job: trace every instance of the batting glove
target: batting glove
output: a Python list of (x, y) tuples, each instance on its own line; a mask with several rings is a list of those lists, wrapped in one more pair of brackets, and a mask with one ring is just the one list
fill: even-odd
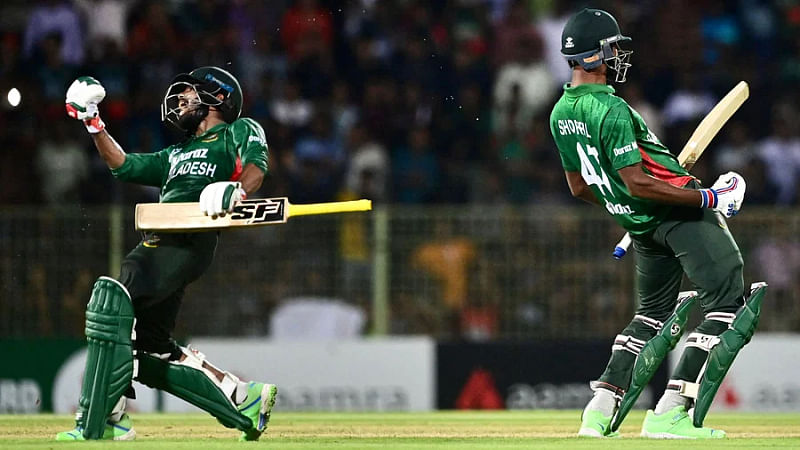
[(105, 125), (99, 116), (98, 104), (103, 100), (106, 94), (105, 90), (99, 81), (92, 77), (86, 76), (81, 76), (72, 83), (68, 89), (66, 95), (66, 109), (69, 116), (83, 121), (87, 129), (91, 133), (98, 133), (104, 129)]
[(730, 218), (738, 213), (742, 205), (746, 188), (746, 183), (742, 176), (735, 172), (729, 172), (720, 176), (710, 189), (700, 189), (702, 198), (701, 207), (708, 208), (712, 208), (722, 213), (726, 218)]
[(213, 220), (219, 217), (223, 217), (228, 213), (232, 211), (235, 204), (239, 201), (246, 199), (246, 192), (241, 187), (241, 182), (215, 182), (206, 186), (201, 193), (200, 198), (200, 207), (206, 216), (211, 216)]

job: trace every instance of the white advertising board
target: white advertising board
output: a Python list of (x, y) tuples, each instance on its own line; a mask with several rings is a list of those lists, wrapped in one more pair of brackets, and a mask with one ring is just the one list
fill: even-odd
[[(760, 333), (756, 332), (750, 343), (741, 350), (736, 358), (714, 400), (711, 410), (752, 411), (800, 411), (800, 334)], [(684, 345), (682, 340), (671, 354), (670, 361), (671, 371), (676, 366)]]
[[(191, 340), (190, 345), (206, 355), (209, 362), (222, 369), (231, 371), (245, 381), (252, 380), (273, 383), (279, 387), (276, 411), (427, 411), (435, 408), (435, 341), (425, 337), (348, 340), (311, 341), (273, 340), (257, 338), (247, 339), (230, 339), (200, 338)], [(54, 408), (57, 413), (73, 412), (78, 401), (82, 375), (86, 354), (85, 350), (78, 352), (65, 363), (56, 378), (54, 389)], [(157, 404), (157, 393), (135, 382), (137, 399), (131, 403), (132, 410), (144, 412), (153, 411)], [(198, 409), (166, 393), (163, 397), (163, 410), (173, 412), (195, 411)]]

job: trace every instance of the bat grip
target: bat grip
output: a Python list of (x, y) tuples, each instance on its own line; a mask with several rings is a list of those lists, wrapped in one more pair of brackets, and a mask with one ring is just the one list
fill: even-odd
[(323, 214), (346, 212), (366, 211), (371, 210), (371, 200), (362, 199), (360, 200), (320, 203), (314, 204), (293, 204), (289, 206), (290, 216), (314, 215)]
[(613, 253), (613, 257), (618, 260), (625, 256), (629, 247), (631, 243), (631, 238), (628, 232), (623, 237), (617, 244), (615, 248)]

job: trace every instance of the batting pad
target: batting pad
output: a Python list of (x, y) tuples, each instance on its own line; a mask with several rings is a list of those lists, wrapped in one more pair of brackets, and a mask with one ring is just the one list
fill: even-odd
[(755, 331), (759, 319), (762, 301), (767, 289), (767, 283), (760, 282), (751, 284), (751, 294), (745, 303), (739, 310), (727, 330), (720, 334), (714, 346), (710, 349), (706, 363), (699, 382), (699, 389), (694, 408), (693, 423), (695, 427), (702, 427), (704, 419), (723, 380), (739, 351), (749, 342)]
[(135, 320), (133, 306), (127, 289), (118, 281), (108, 277), (100, 277), (94, 285), (90, 300), (87, 306), (85, 331), (87, 339), (88, 351), (85, 372), (79, 404), (82, 411), (83, 434), (86, 439), (98, 439), (102, 437), (108, 416), (123, 394), (129, 387), (135, 371), (133, 354), (134, 328)]
[(611, 426), (612, 431), (617, 431), (622, 422), (669, 352), (674, 348), (684, 331), (689, 314), (697, 296), (697, 291), (687, 291), (679, 293), (677, 305), (673, 313), (664, 323), (657, 334), (646, 343), (638, 354), (634, 364), (630, 386), (621, 401)]
[(231, 400), (217, 384), (213, 382), (203, 370), (174, 361), (166, 361), (156, 356), (140, 352), (138, 356), (139, 364), (137, 380), (151, 388), (160, 389), (170, 393), (211, 414), (225, 427), (246, 431), (253, 428), (252, 420), (239, 412)]

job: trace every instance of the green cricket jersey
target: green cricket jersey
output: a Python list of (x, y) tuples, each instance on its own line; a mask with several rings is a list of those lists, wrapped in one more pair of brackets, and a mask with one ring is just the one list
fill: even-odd
[(615, 95), (613, 86), (597, 84), (587, 84), (571, 87), (567, 84), (561, 97), (554, 107), (550, 119), (551, 132), (558, 147), (564, 171), (578, 172), (600, 202), (621, 226), (632, 234), (642, 234), (651, 231), (662, 222), (671, 209), (671, 206), (632, 196), (617, 171), (632, 164), (641, 163), (644, 170), (651, 175), (676, 186), (683, 187), (693, 178), (649, 129), (640, 115), (621, 98)]
[(266, 173), (268, 168), (268, 150), (263, 128), (254, 120), (247, 118), (241, 118), (230, 124), (225, 123), (214, 126), (199, 136), (192, 136), (177, 144), (168, 147), (156, 153), (128, 153), (122, 166), (111, 171), (117, 179), (135, 183), (160, 187), (160, 201), (164, 203), (179, 202), (195, 202), (199, 200), (200, 194), (204, 187), (213, 182), (238, 180), (245, 165), (252, 163)]

